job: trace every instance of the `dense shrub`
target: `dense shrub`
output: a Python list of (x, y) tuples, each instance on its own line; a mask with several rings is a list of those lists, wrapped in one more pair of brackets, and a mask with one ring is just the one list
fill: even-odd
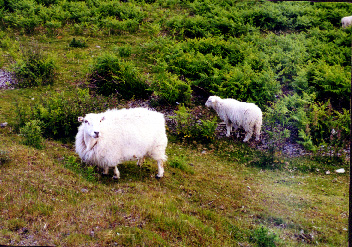
[(277, 134), (277, 138), (271, 138), (271, 140), (276, 141), (275, 146), (280, 148), (280, 142), (277, 141), (285, 137), (285, 131), (289, 134), (292, 141), (299, 143), (309, 150), (314, 151), (318, 151), (321, 146), (328, 146), (333, 147), (338, 151), (342, 148), (346, 148), (349, 142), (350, 130), (350, 113), (348, 110), (344, 109), (340, 112), (333, 109), (329, 101), (321, 103), (322, 102), (315, 102), (315, 94), (310, 95), (303, 93), (302, 97), (297, 94), (283, 97), (266, 109), (265, 116), (265, 123), (272, 127), (268, 130), (266, 130), (269, 134), (273, 132), (272, 137)]
[(191, 99), (191, 88), (188, 82), (180, 80), (177, 76), (170, 73), (164, 72), (166, 73), (161, 73), (156, 75), (151, 84), (151, 88), (155, 94), (159, 97), (162, 102), (166, 102), (168, 104), (174, 105), (180, 103), (189, 104)]
[(347, 108), (349, 107), (351, 88), (351, 75), (350, 71), (339, 65), (335, 65), (331, 66), (322, 61), (317, 62), (319, 63), (310, 63), (304, 67), (298, 72), (298, 76), (294, 80), (293, 85), (296, 90), (311, 93), (316, 92), (318, 101), (325, 101), (330, 100), (332, 104), (336, 107), (340, 108), (342, 107)]
[(265, 53), (259, 51), (253, 47), (246, 45), (242, 40), (237, 40), (225, 41), (219, 38), (205, 38), (201, 39), (195, 39), (177, 43), (167, 43), (166, 46), (169, 50), (162, 53), (157, 53), (154, 55), (156, 63), (154, 70), (159, 73), (165, 70), (176, 75), (189, 83), (191, 87), (196, 87), (201, 89), (206, 94), (214, 94), (223, 97), (231, 97), (239, 100), (256, 102), (261, 107), (269, 101), (273, 101), (276, 95), (280, 93), (281, 86), (275, 73), (270, 67), (269, 58)]
[(23, 61), (18, 64), (15, 68), (14, 72), (18, 82), (18, 87), (22, 88), (39, 86), (52, 85), (56, 78), (56, 66), (52, 58), (47, 57), (37, 50), (36, 49), (30, 50), (29, 49), (23, 53)]
[(91, 84), (95, 89), (98, 94), (101, 94), (106, 96), (111, 95), (116, 95), (121, 98), (125, 99), (138, 98), (145, 98), (149, 96), (151, 92), (148, 90), (149, 86), (141, 77), (141, 75), (137, 68), (130, 62), (122, 60), (116, 56), (112, 54), (106, 54), (101, 56), (96, 60), (89, 78)]

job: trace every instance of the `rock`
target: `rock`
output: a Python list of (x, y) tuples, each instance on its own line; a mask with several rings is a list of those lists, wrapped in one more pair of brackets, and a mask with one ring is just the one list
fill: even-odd
[(334, 172), (339, 173), (345, 173), (345, 169), (343, 168), (339, 169), (338, 169)]
[(0, 127), (5, 127), (9, 124), (6, 122), (2, 123), (0, 123)]
[(328, 175), (330, 174), (330, 171), (328, 171), (324, 172)]

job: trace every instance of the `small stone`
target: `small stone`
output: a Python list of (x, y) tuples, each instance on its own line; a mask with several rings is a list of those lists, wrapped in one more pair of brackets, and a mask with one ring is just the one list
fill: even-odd
[(332, 172), (329, 171), (324, 172), (328, 175)]
[(339, 173), (345, 173), (345, 172), (344, 168), (340, 168), (342, 169), (338, 169), (334, 172)]

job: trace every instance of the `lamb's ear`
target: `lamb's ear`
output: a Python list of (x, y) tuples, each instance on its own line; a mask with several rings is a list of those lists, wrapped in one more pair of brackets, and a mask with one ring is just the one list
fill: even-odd
[(212, 105), (215, 106), (217, 105), (217, 98), (216, 97), (212, 97), (211, 100)]
[(78, 116), (78, 122), (83, 122), (84, 120), (84, 118), (80, 116), (79, 118)]

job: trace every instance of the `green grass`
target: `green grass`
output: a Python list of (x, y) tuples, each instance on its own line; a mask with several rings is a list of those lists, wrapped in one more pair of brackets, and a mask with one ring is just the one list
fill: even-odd
[(276, 170), (262, 170), (234, 161), (224, 159), (218, 154), (208, 149), (203, 155), (199, 150), (205, 150), (203, 146), (188, 148), (178, 144), (170, 143), (167, 152), (171, 160), (181, 154), (187, 157), (187, 162), (192, 163), (193, 173), (186, 172), (176, 167), (166, 166), (165, 178), (158, 180), (154, 178), (157, 168), (155, 162), (148, 160), (140, 169), (133, 161), (120, 167), (121, 179), (117, 182), (96, 174), (96, 179), (87, 179), (86, 173), (82, 173), (82, 168), (73, 169), (67, 165), (67, 158), (75, 156), (73, 146), (64, 146), (58, 143), (47, 141), (45, 150), (37, 150), (20, 144), (19, 139), (15, 134), (4, 133), (1, 129), (1, 137), (3, 141), (0, 148), (8, 153), (7, 163), (1, 166), (0, 209), (3, 224), (0, 228), (0, 244), (18, 243), (32, 239), (29, 243), (77, 246), (87, 245), (106, 245), (121, 244), (135, 246), (139, 245), (190, 246), (194, 245), (209, 246), (236, 246), (240, 243), (249, 245), (253, 239), (253, 234), (264, 235), (258, 230), (263, 225), (268, 231), (268, 237), (275, 233), (277, 246), (295, 246), (299, 243), (303, 246), (313, 244), (328, 246), (343, 246), (347, 238), (348, 188), (348, 176), (335, 174), (326, 175), (322, 172), (301, 172), (288, 169)]

